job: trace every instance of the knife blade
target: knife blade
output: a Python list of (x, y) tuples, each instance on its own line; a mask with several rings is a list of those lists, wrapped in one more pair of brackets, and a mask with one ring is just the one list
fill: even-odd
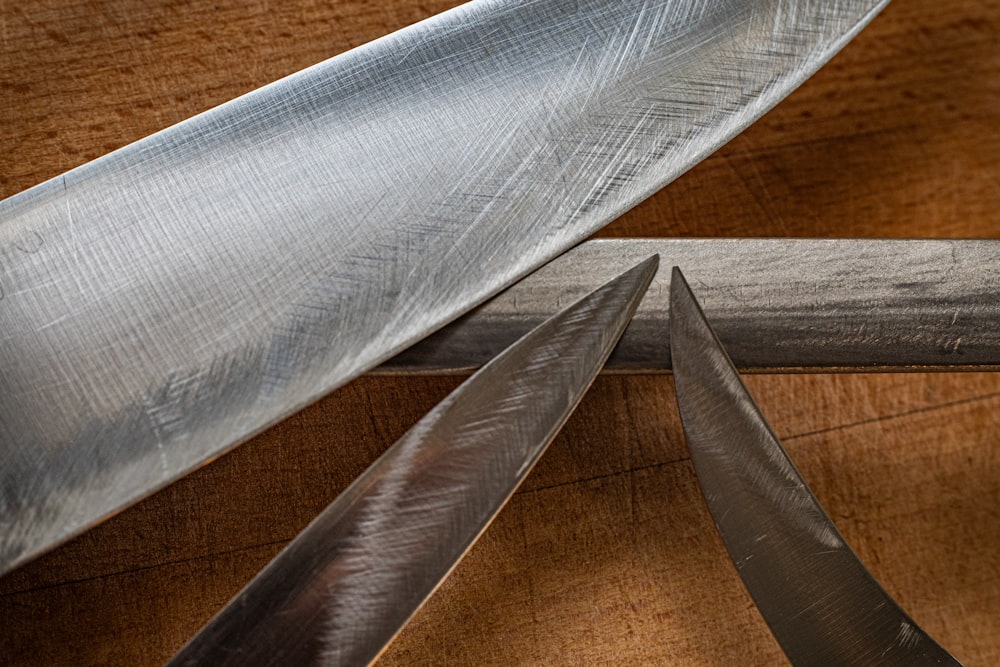
[(863, 0), (790, 7), (779, 0), (714, 4), (693, 0), (654, 2), (470, 3), (289, 77), (0, 202), (1, 329), (0, 412), (0, 574), (184, 474), (409, 345), (565, 249), (672, 179), (755, 119), (805, 79), (873, 18), (886, 2)]
[(778, 642), (793, 665), (960, 665), (957, 661), (914, 622), (879, 585), (844, 540), (781, 445), (745, 386), (678, 267), (673, 267), (670, 294), (670, 338), (676, 394), (685, 436), (702, 493), (739, 575)]
[(370, 665), (454, 567), (518, 487), (576, 407), (620, 337), (656, 272), (659, 257), (652, 256), (533, 329), (456, 389), (380, 457), (172, 659), (169, 665)]

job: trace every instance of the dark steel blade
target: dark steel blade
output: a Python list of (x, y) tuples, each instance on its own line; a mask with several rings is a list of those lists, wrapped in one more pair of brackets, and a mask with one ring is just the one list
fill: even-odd
[(739, 574), (776, 639), (794, 665), (884, 665), (888, 666), (953, 665), (960, 664), (916, 625), (872, 577), (823, 510), (765, 420), (704, 315), (678, 268), (673, 269), (670, 296), (670, 336), (676, 392), (685, 434), (702, 491), (720, 533)]

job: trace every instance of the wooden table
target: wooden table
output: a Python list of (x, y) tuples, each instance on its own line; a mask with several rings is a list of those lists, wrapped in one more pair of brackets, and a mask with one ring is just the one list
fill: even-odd
[[(386, 653), (381, 664), (589, 664), (772, 665), (784, 660), (734, 572), (702, 502), (680, 432), (670, 376), (602, 376), (543, 461), (473, 551)], [(728, 146), (605, 230), (610, 236), (1000, 236), (1000, 4), (994, 0), (910, 0), (894, 4), (810, 82)], [(0, 663), (22, 665), (155, 665), (168, 657), (358, 473), (455, 385), (461, 378), (363, 377), (221, 459), (0, 581)], [(748, 383), (803, 472), (851, 544), (902, 606), (968, 665), (1000, 665), (1000, 374), (753, 376)], [(0, 195), (7, 196), (234, 96), (448, 7), (449, 0), (291, 0), (287, 2), (28, 0), (0, 2)]]

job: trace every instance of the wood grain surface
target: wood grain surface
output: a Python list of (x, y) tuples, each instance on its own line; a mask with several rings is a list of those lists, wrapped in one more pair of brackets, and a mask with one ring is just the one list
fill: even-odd
[[(682, 439), (670, 376), (602, 376), (536, 470), (472, 552), (379, 661), (386, 665), (782, 664), (784, 659), (738, 580), (704, 507)], [(993, 0), (897, 0), (834, 61), (771, 113), (688, 174), (607, 228), (609, 236), (1000, 236), (1000, 2)], [(222, 458), (57, 550), (0, 580), (0, 663), (15, 665), (143, 665), (162, 663), (357, 474), (461, 380), (457, 378), (367, 377), (356, 381)], [(875, 576), (928, 631), (969, 665), (1000, 665), (1000, 374), (753, 376), (747, 382), (820, 499)], [(296, 0), (252, 3), (233, 0), (0, 0), (0, 196), (7, 196), (230, 98), (448, 7), (446, 0)]]

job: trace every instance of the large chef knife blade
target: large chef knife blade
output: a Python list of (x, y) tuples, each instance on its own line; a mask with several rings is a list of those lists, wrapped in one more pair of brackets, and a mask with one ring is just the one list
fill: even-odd
[(673, 268), (670, 293), (670, 340), (677, 400), (689, 451), (707, 504), (739, 575), (771, 630), (793, 665), (891, 666), (960, 665), (957, 661), (922, 630), (872, 577), (824, 511), (766, 421), (744, 384), (679, 270)]
[(289, 77), (0, 202), (0, 526), (0, 573), (139, 499), (416, 341), (581, 239), (690, 167), (781, 99), (837, 51), (881, 9), (886, 0), (825, 2), (664, 0), (507, 3), (482, 1), (470, 3)]

